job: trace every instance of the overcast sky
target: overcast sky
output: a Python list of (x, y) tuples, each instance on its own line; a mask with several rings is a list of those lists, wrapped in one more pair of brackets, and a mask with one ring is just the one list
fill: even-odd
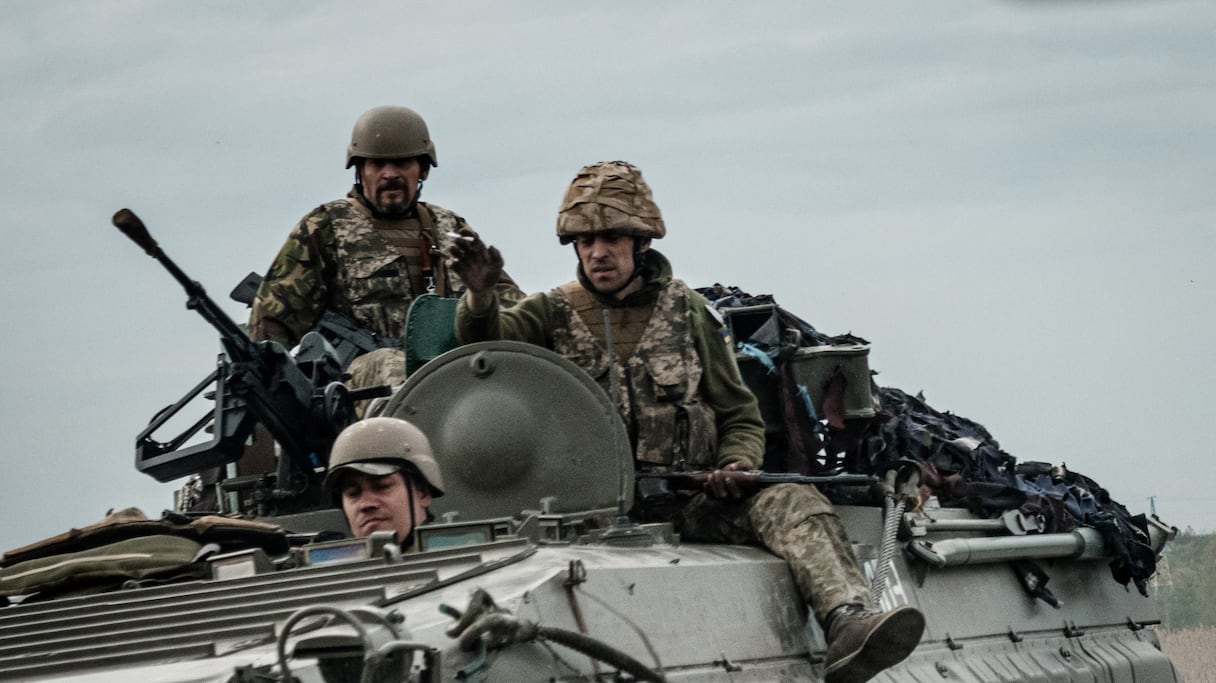
[(423, 197), (460, 213), (504, 252), (510, 273), (530, 292), (570, 280), (574, 257), (552, 237), (558, 201), (577, 168), (600, 159), (625, 159), (642, 167), (666, 219), (670, 235), (657, 245), (692, 286), (720, 282), (767, 294), (830, 334), (851, 331), (872, 341), (871, 362), (881, 384), (924, 393), (931, 405), (980, 421), (1017, 459), (1062, 462), (1098, 481), (1134, 512), (1156, 510), (1171, 525), (1216, 532), (1215, 366), (1216, 288), (1216, 2), (713, 2), (191, 2), (0, 2), (0, 191), (4, 390), (0, 395), (0, 550), (98, 520), (109, 508), (135, 505), (154, 516), (171, 504), (171, 489), (134, 470), (134, 437), (156, 411), (172, 402), (209, 371), (219, 348), (211, 328), (184, 307), (184, 293), (166, 272), (109, 225), (115, 209), (133, 208), (170, 256), (242, 322), (247, 313), (226, 294), (247, 271), (263, 271), (299, 217), (350, 188), (343, 157), (353, 121), (372, 105), (407, 104), (427, 118), (440, 157)]

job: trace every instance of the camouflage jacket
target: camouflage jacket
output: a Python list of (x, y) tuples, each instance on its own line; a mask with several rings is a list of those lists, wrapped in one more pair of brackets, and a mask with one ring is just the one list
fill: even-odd
[[(443, 255), (452, 240), (446, 234), (468, 224), (461, 216), (436, 205), (419, 202), (413, 215), (403, 219), (387, 219), (374, 216), (355, 188), (346, 198), (323, 204), (300, 221), (276, 257), (259, 288), (252, 307), (249, 328), (254, 339), (272, 339), (290, 347), (305, 333), (314, 328), (326, 309), (352, 316), (359, 324), (385, 338), (401, 340), (406, 316), (413, 299), (433, 286), (440, 296), (457, 296), (464, 288), (457, 275), (446, 267)], [(505, 274), (499, 292), (506, 300), (517, 300), (524, 295)], [(288, 332), (285, 338), (275, 328), (269, 321), (277, 323)]]
[(654, 249), (649, 250), (643, 288), (622, 301), (598, 296), (585, 286), (585, 277), (546, 293), (532, 295), (510, 309), (493, 309), (479, 316), (470, 313), (462, 299), (457, 312), (457, 338), (463, 343), (493, 339), (512, 339), (541, 345), (573, 360), (608, 390), (609, 382), (607, 350), (597, 321), (606, 307), (613, 319), (613, 337), (620, 391), (617, 399), (640, 462), (671, 464), (683, 457), (693, 467), (719, 466), (742, 460), (758, 468), (763, 460), (764, 428), (756, 399), (743, 383), (731, 348), (726, 342), (720, 321), (708, 311), (708, 301), (672, 276), (670, 263)]

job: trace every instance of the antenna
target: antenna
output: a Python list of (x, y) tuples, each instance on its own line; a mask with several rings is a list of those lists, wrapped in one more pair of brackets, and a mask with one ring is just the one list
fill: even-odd
[[(616, 369), (616, 359), (612, 336), (612, 327), (609, 310), (605, 307), (602, 311), (605, 331), (605, 342), (607, 350), (609, 371), (609, 379), (611, 404), (615, 410), (619, 410), (619, 394), (620, 390), (618, 377)], [(618, 486), (617, 507), (618, 523), (626, 516), (628, 512), (625, 508), (626, 497), (624, 476), (625, 466), (623, 457), (618, 464)], [(624, 452), (619, 436), (619, 430), (614, 430), (614, 448), (619, 454)]]

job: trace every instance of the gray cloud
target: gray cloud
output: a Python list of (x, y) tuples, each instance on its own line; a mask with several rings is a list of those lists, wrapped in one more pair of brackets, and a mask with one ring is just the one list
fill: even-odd
[(1062, 461), (1096, 479), (1135, 511), (1153, 494), (1168, 522), (1216, 531), (1204, 426), (1216, 416), (1204, 390), (1216, 382), (1205, 344), (1213, 335), (1216, 206), (1206, 185), (1216, 173), (1215, 9), (1203, 2), (854, 4), (685, 2), (566, 6), (550, 3), (359, 3), (247, 3), (59, 2), (11, 6), (1, 27), (0, 208), (4, 215), (0, 309), (9, 322), (2, 346), (9, 380), (0, 400), (4, 510), (0, 547), (9, 548), (97, 519), (110, 507), (135, 504), (154, 514), (170, 502), (169, 490), (133, 469), (133, 438), (152, 415), (206, 374), (218, 349), (209, 327), (184, 308), (184, 295), (166, 273), (108, 225), (122, 205), (136, 209), (171, 256), (220, 299), (247, 271), (265, 269), (293, 223), (311, 207), (342, 194), (351, 181), (341, 162), (351, 122), (369, 106), (394, 102), (416, 107), (431, 124), (441, 160), (424, 196), (460, 212), (503, 249), (512, 273), (530, 290), (568, 280), (574, 262), (551, 237), (557, 202), (574, 169), (593, 160), (624, 157), (643, 167), (672, 231), (661, 247), (689, 283), (726, 282), (767, 293), (828, 332), (853, 331), (871, 339), (880, 382), (925, 393), (933, 405), (983, 422), (1021, 460)]

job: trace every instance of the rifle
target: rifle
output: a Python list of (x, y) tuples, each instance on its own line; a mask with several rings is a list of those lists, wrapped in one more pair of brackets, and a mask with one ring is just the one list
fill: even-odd
[[(350, 315), (327, 309), (317, 323), (315, 328), (334, 348), (341, 367), (345, 369), (355, 357), (379, 348), (401, 348), (400, 340), (388, 339), (361, 325)], [(251, 305), (256, 295), (257, 290), (263, 278), (260, 274), (251, 271), (230, 293), (230, 298), (240, 303)]]
[[(146, 429), (136, 437), (136, 468), (163, 483), (238, 460), (257, 422), (263, 424), (279, 444), (283, 455), (279, 460), (274, 499), (291, 498), (304, 490), (293, 486), (302, 477), (305, 484), (316, 477), (315, 469), (327, 463), (330, 448), (339, 431), (354, 419), (353, 401), (389, 394), (387, 386), (351, 391), (341, 383), (343, 369), (332, 346), (317, 332), (308, 332), (293, 356), (275, 341), (254, 342), (206, 293), (201, 285), (187, 276), (161, 249), (138, 217), (128, 209), (120, 209), (111, 222), (168, 270), (187, 292), (187, 308), (196, 311), (219, 332), (222, 349), (214, 371), (177, 402), (156, 414)], [(214, 384), (214, 409), (167, 442), (156, 441), (152, 434), (201, 393)], [(183, 448), (183, 444), (207, 427), (211, 427), (212, 441)]]
[[(743, 487), (762, 487), (784, 483), (862, 485), (878, 481), (878, 477), (872, 475), (845, 473), (832, 475), (814, 476), (801, 475), (790, 473), (775, 473), (756, 470), (749, 471), (719, 471), (719, 474)], [(651, 472), (636, 472), (635, 477), (639, 480), (660, 480), (660, 487), (664, 484), (675, 490), (701, 490), (712, 471), (707, 470), (697, 471)]]

